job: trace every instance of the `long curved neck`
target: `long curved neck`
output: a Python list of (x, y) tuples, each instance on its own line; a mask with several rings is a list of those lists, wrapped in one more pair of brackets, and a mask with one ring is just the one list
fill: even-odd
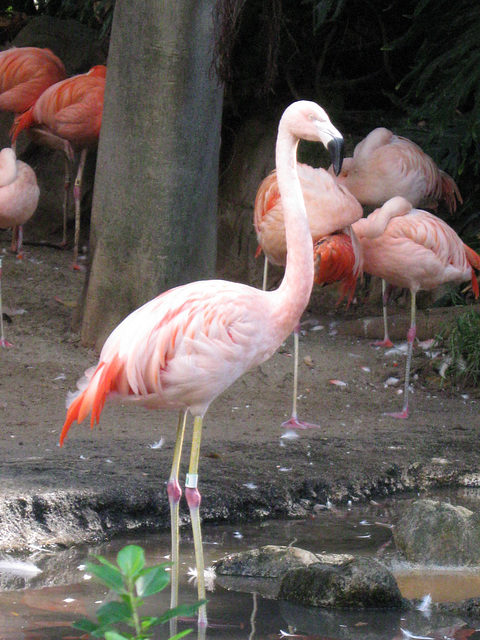
[(276, 165), (278, 184), (282, 201), (286, 229), (287, 259), (284, 277), (280, 286), (276, 291), (282, 311), (282, 321), (288, 333), (296, 327), (304, 310), (308, 303), (312, 291), (314, 274), (313, 251), (313, 243), (307, 217), (304, 200), (297, 172), (297, 153), (298, 139), (289, 132), (287, 128), (280, 125), (277, 141), (276, 152)]

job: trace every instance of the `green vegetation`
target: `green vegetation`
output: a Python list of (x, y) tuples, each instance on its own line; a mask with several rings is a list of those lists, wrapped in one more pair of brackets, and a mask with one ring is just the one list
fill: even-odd
[(455, 383), (466, 385), (477, 386), (480, 382), (480, 313), (475, 308), (470, 308), (455, 320), (455, 324), (451, 330), (442, 332), (437, 341), (438, 345), (446, 352), (446, 362), (449, 364), (445, 374)]
[[(117, 556), (117, 564), (113, 564), (101, 556), (94, 556), (96, 562), (88, 562), (85, 569), (94, 576), (118, 596), (119, 600), (105, 603), (96, 611), (97, 623), (85, 618), (74, 623), (74, 627), (96, 638), (103, 637), (107, 640), (148, 640), (150, 629), (180, 615), (192, 617), (203, 602), (192, 605), (182, 605), (169, 610), (159, 617), (145, 616), (140, 618), (139, 609), (144, 603), (144, 599), (161, 591), (169, 584), (169, 575), (165, 568), (169, 565), (163, 564), (145, 568), (145, 555), (141, 546), (129, 545), (120, 550)], [(170, 640), (176, 640), (190, 633), (191, 628), (173, 636)], [(133, 629), (134, 633), (122, 630), (129, 627)], [(118, 631), (117, 626), (123, 629)]]

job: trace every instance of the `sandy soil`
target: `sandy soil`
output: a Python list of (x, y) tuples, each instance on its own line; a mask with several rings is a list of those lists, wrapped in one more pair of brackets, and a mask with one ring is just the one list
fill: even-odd
[[(283, 438), (282, 422), (290, 415), (292, 379), (291, 338), (266, 364), (244, 376), (213, 404), (206, 417), (200, 474), (204, 520), (213, 521), (312, 514), (328, 499), (334, 502), (365, 499), (401, 490), (419, 490), (433, 483), (479, 484), (478, 399), (473, 391), (438, 390), (438, 377), (432, 376), (425, 351), (417, 347), (413, 366), (419, 373), (411, 400), (412, 417), (398, 421), (383, 412), (400, 409), (403, 399), (398, 392), (403, 383), (404, 355), (386, 356), (382, 349), (372, 347), (366, 331), (381, 331), (379, 318), (365, 323), (365, 307), (347, 312), (335, 309), (329, 292), (316, 292), (305, 318), (301, 350), (299, 417), (319, 424), (320, 428), (299, 432), (296, 439)], [(81, 346), (77, 335), (69, 331), (72, 312), (82, 288), (83, 274), (71, 270), (71, 252), (29, 246), (22, 261), (8, 253), (9, 232), (0, 232), (0, 243), (3, 259), (2, 283), (6, 338), (15, 346), (0, 350), (0, 421), (3, 436), (0, 440), (0, 527), (6, 547), (61, 541), (67, 543), (137, 527), (163, 528), (169, 523), (165, 487), (169, 473), (177, 415), (110, 405), (102, 413), (101, 425), (92, 432), (86, 424), (72, 427), (67, 445), (60, 450), (57, 439), (65, 416), (65, 398), (85, 369), (96, 362), (96, 354)], [(406, 317), (400, 308), (394, 325), (404, 336)], [(385, 385), (390, 376), (400, 380), (396, 386)], [(332, 380), (342, 381), (345, 385), (332, 384)]]

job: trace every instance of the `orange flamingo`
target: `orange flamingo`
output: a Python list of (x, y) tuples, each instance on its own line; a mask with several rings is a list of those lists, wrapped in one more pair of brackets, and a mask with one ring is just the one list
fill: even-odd
[[(440, 202), (444, 203), (451, 213), (457, 209), (457, 201), (462, 203), (462, 199), (456, 183), (449, 175), (439, 169), (431, 157), (424, 153), (422, 149), (409, 139), (396, 135), (384, 128), (376, 128), (367, 135), (355, 148), (352, 158), (345, 158), (341, 172), (336, 179), (338, 183), (346, 186), (362, 205), (380, 207), (393, 196), (403, 196), (415, 207), (425, 207), (436, 210)], [(382, 293), (384, 332), (384, 339), (373, 343), (377, 346), (389, 347), (393, 346), (388, 334), (387, 302), (391, 288), (387, 289), (386, 282), (382, 280)], [(333, 175), (333, 168), (328, 169)]]
[(13, 48), (0, 52), (0, 111), (8, 111), (19, 115), (30, 108), (44, 91), (50, 86), (66, 78), (65, 67), (61, 61), (51, 50), (34, 47), (22, 47), (20, 48)]
[(73, 268), (78, 270), (78, 249), (80, 230), (81, 184), (86, 157), (88, 150), (96, 146), (98, 142), (102, 119), (106, 69), (105, 65), (96, 65), (88, 73), (78, 75), (59, 82), (47, 88), (32, 107), (16, 119), (12, 130), (14, 143), (22, 130), (26, 131), (35, 142), (63, 151), (65, 155), (65, 193), (63, 209), (63, 247), (66, 243), (66, 216), (68, 192), (70, 181), (70, 164), (73, 160), (75, 152), (80, 151), (80, 159), (74, 186), (75, 216), (75, 228), (73, 262)]
[[(300, 101), (287, 108), (280, 121), (276, 147), (276, 161), (279, 188), (284, 205), (288, 256), (284, 279), (277, 290), (267, 292), (242, 284), (216, 280), (196, 282), (175, 288), (159, 296), (132, 313), (117, 327), (104, 344), (97, 367), (87, 374), (88, 379), (79, 394), (70, 405), (60, 438), (62, 444), (73, 421), (81, 422), (91, 413), (91, 426), (98, 420), (106, 400), (116, 397), (158, 409), (180, 409), (180, 414), (171, 473), (167, 486), (171, 511), (173, 576), (172, 581), (172, 607), (177, 604), (179, 555), (178, 542), (178, 506), (181, 495), (178, 477), (187, 413), (194, 415), (192, 448), (185, 492), (191, 516), (197, 568), (199, 599), (205, 598), (204, 571), (199, 510), (201, 496), (198, 489), (198, 465), (203, 418), (211, 402), (246, 371), (269, 358), (293, 330), (308, 302), (313, 284), (313, 258), (312, 241), (296, 167), (296, 152), (299, 139), (320, 141), (334, 153), (337, 166), (341, 163), (342, 138), (322, 108), (312, 102)], [(199, 612), (199, 626), (206, 627), (206, 609), (203, 605)]]
[[(314, 243), (340, 229), (345, 229), (362, 216), (362, 208), (356, 199), (344, 188), (338, 185), (329, 173), (320, 167), (316, 169), (304, 164), (298, 163), (298, 173), (306, 208), (312, 238)], [(287, 256), (283, 203), (278, 186), (276, 171), (272, 171), (261, 183), (256, 196), (254, 208), (254, 224), (259, 244), (256, 256), (263, 250), (265, 254), (265, 263), (263, 283), (263, 289), (266, 290), (268, 261), (276, 265), (285, 265)], [(299, 327), (295, 327), (294, 336), (294, 367), (292, 415), (282, 426), (293, 428), (310, 428), (319, 426), (298, 420), (297, 409)], [(317, 256), (317, 272), (314, 280), (319, 284), (325, 283), (321, 271), (318, 267), (320, 252)], [(357, 253), (355, 260), (355, 271), (357, 278), (361, 270), (361, 264)]]
[[(11, 251), (19, 254), (21, 250), (23, 233), (23, 225), (33, 214), (37, 206), (40, 192), (34, 172), (29, 165), (17, 160), (14, 150), (10, 148), (4, 148), (0, 153), (0, 228), (14, 228)], [(0, 290), (0, 346), (11, 346), (4, 337), (1, 292)], [(1, 277), (1, 259), (0, 261), (0, 279)]]
[(410, 369), (414, 341), (416, 333), (416, 295), (419, 290), (430, 290), (446, 282), (459, 283), (470, 279), (475, 296), (479, 296), (479, 287), (473, 268), (480, 269), (480, 256), (464, 243), (450, 226), (432, 213), (416, 209), (403, 197), (394, 197), (368, 216), (354, 223), (352, 227), (362, 246), (365, 273), (380, 277), (391, 285), (409, 289), (411, 293), (411, 318), (407, 338), (408, 345), (403, 408), (401, 412), (389, 415), (400, 418), (408, 418), (408, 404)]

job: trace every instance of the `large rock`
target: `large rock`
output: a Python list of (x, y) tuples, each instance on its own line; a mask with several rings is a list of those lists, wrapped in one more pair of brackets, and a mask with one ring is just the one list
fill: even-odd
[(414, 502), (404, 514), (394, 529), (394, 538), (397, 548), (406, 558), (410, 563), (433, 564), (444, 566), (480, 565), (480, 523), (479, 515), (463, 507), (453, 505), (449, 503), (425, 499)]
[(289, 570), (303, 566), (307, 566), (313, 562), (318, 562), (317, 556), (310, 552), (296, 547), (269, 545), (256, 549), (232, 554), (218, 561), (215, 566), (216, 575), (262, 578), (278, 578), (284, 575)]
[(320, 562), (304, 567), (291, 570), (283, 578), (278, 596), (282, 599), (300, 605), (317, 607), (372, 608), (395, 609), (403, 608), (404, 602), (393, 574), (380, 563), (374, 559), (358, 558), (338, 565), (327, 564)]

